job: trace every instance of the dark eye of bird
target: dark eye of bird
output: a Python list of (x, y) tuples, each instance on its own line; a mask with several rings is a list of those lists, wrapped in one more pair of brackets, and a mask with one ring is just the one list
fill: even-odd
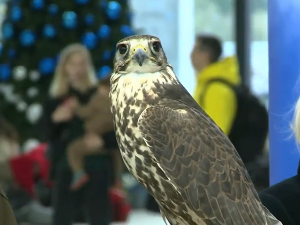
[(127, 46), (124, 44), (122, 44), (118, 46), (118, 50), (121, 55), (124, 55), (127, 51)]
[(161, 47), (161, 46), (160, 42), (153, 42), (152, 46), (154, 51), (156, 52), (160, 52), (159, 51)]

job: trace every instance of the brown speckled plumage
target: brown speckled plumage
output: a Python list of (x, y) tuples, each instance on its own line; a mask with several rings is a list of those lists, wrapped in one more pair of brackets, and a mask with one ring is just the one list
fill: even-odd
[[(111, 109), (113, 114), (118, 143), (125, 163), (129, 170), (137, 179), (154, 197), (158, 203), (163, 217), (172, 225), (281, 225), (262, 204), (241, 160), (233, 146), (225, 135), (203, 110), (196, 103), (191, 96), (180, 83), (167, 63), (166, 58), (162, 49), (158, 52), (150, 51), (151, 43), (158, 40), (155, 36), (136, 36), (119, 41), (128, 45), (128, 51), (123, 58), (118, 52), (115, 59), (115, 68), (111, 80)], [(148, 57), (142, 66), (137, 65), (133, 57), (137, 46), (146, 46)]]

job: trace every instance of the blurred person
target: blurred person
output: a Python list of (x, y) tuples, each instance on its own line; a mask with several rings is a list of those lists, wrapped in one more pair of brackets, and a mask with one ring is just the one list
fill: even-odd
[(17, 225), (17, 224), (13, 211), (7, 198), (2, 189), (0, 187), (0, 224), (3, 225)]
[(194, 94), (194, 99), (216, 123), (229, 138), (237, 150), (245, 164), (251, 163), (256, 160), (258, 156), (262, 155), (268, 132), (268, 116), (266, 108), (259, 100), (256, 96), (254, 96), (248, 88), (241, 84), (241, 80), (237, 58), (233, 56), (222, 59), (222, 44), (218, 37), (201, 35), (197, 37), (194, 47), (191, 54), (191, 60), (194, 68), (197, 74), (197, 82)]
[[(95, 153), (93, 151), (89, 152), (86, 149), (90, 142), (88, 142), (90, 133), (95, 133), (100, 136), (114, 129), (112, 121), (113, 120), (111, 112), (109, 107), (110, 103), (109, 96), (109, 89), (110, 85), (106, 83), (100, 83), (99, 88), (88, 103), (84, 105), (79, 104), (77, 99), (73, 98), (65, 103), (73, 110), (73, 113), (83, 120), (86, 132), (86, 134), (76, 139), (69, 144), (67, 150), (69, 164), (72, 170), (73, 174), (73, 179), (71, 188), (75, 190), (78, 189), (88, 181), (88, 174), (84, 170), (84, 159), (86, 155)], [(103, 140), (104, 139), (100, 138), (100, 144), (103, 148)]]
[[(14, 213), (14, 218), (19, 222), (27, 222), (37, 224), (43, 223), (46, 224), (50, 224), (50, 214), (40, 203), (39, 199), (37, 199), (34, 193), (34, 185), (36, 177), (42, 175), (35, 157), (37, 152), (33, 150), (33, 151), (27, 153), (21, 154), (19, 150), (19, 135), (15, 127), (14, 127), (4, 118), (0, 116), (0, 185), (2, 190), (0, 190), (2, 199), (0, 201), (0, 211), (2, 206), (9, 198), (10, 203), (10, 207)], [(0, 213), (0, 224), (15, 224), (11, 222), (1, 223), (3, 218), (2, 211)], [(6, 195), (1, 192), (4, 190)], [(33, 170), (37, 169), (36, 172)]]
[(9, 159), (13, 157), (18, 154), (19, 149), (18, 140), (19, 138), (17, 133), (13, 126), (6, 121), (1, 115), (0, 118), (0, 224), (7, 224), (16, 225), (17, 223), (11, 206), (8, 199), (5, 194), (2, 188), (7, 189), (13, 184), (13, 176), (9, 166)]
[[(54, 207), (53, 225), (71, 225), (78, 210), (83, 209), (85, 210), (89, 224), (94, 225), (108, 225), (111, 221), (111, 210), (109, 196), (109, 189), (112, 184), (112, 156), (102, 149), (102, 144), (105, 148), (108, 143), (117, 145), (113, 131), (102, 136), (103, 142), (98, 134), (91, 132), (87, 135), (85, 140), (88, 144), (85, 148), (89, 153), (85, 158), (84, 169), (89, 176), (89, 180), (81, 189), (74, 191), (70, 189), (73, 177), (67, 158), (67, 150), (70, 143), (86, 134), (84, 123), (82, 119), (73, 112), (73, 108), (68, 106), (67, 102), (71, 99), (76, 98), (81, 105), (87, 104), (93, 96), (98, 90), (96, 77), (88, 50), (83, 46), (79, 44), (72, 44), (63, 49), (60, 55), (59, 60), (50, 89), (50, 99), (45, 103), (44, 110), (44, 131), (46, 140), (49, 145), (48, 156), (50, 160), (51, 168), (51, 177), (54, 182)], [(95, 154), (90, 154), (93, 150)]]
[[(259, 196), (262, 202), (275, 217), (279, 220), (285, 225), (299, 225), (300, 223), (300, 190), (300, 160), (298, 165), (297, 175), (287, 179), (264, 190), (259, 193)], [(293, 127), (295, 138), (298, 144), (300, 144), (300, 96), (295, 107)]]
[(14, 127), (1, 116), (0, 117), (0, 183), (1, 187), (5, 190), (11, 186), (13, 185), (14, 181), (12, 172), (9, 164), (9, 160), (19, 154), (19, 137), (18, 133)]
[(221, 60), (222, 50), (222, 45), (220, 40), (213, 36), (198, 36), (191, 54), (191, 58), (192, 64), (196, 72), (197, 80), (196, 88), (194, 93), (194, 97), (197, 102), (219, 126), (225, 134), (229, 135), (237, 109), (237, 100), (234, 91), (227, 85), (220, 82), (211, 83), (208, 88), (206, 86), (208, 82), (214, 79), (222, 79), (235, 86), (240, 85), (241, 81), (239, 73), (238, 63), (236, 57), (229, 57)]

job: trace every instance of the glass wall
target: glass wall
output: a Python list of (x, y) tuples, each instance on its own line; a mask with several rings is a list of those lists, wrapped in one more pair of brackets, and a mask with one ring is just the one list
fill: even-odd
[[(203, 0), (195, 0), (195, 30), (196, 34), (207, 33), (217, 35), (224, 43), (224, 56), (235, 54), (235, 37), (234, 32), (235, 26), (234, 22), (235, 18), (234, 11), (235, 11), (234, 6), (236, 0), (209, 0), (211, 1)], [(253, 91), (264, 99), (266, 99), (268, 91), (268, 48), (267, 17), (267, 0), (250, 0), (251, 30), (251, 67), (252, 73), (251, 82)]]

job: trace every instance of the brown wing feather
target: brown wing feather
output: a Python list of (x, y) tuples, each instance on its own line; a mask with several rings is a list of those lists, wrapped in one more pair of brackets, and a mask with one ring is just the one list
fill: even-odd
[(263, 213), (263, 208), (254, 187), (244, 166), (234, 147), (228, 139), (208, 116), (202, 110), (192, 109), (177, 101), (170, 100), (163, 106), (150, 107), (143, 112), (139, 120), (139, 127), (145, 140), (160, 165), (168, 177), (178, 189), (185, 203), (199, 216), (213, 224), (224, 224), (228, 225), (245, 224), (259, 225), (266, 224), (266, 219)]

